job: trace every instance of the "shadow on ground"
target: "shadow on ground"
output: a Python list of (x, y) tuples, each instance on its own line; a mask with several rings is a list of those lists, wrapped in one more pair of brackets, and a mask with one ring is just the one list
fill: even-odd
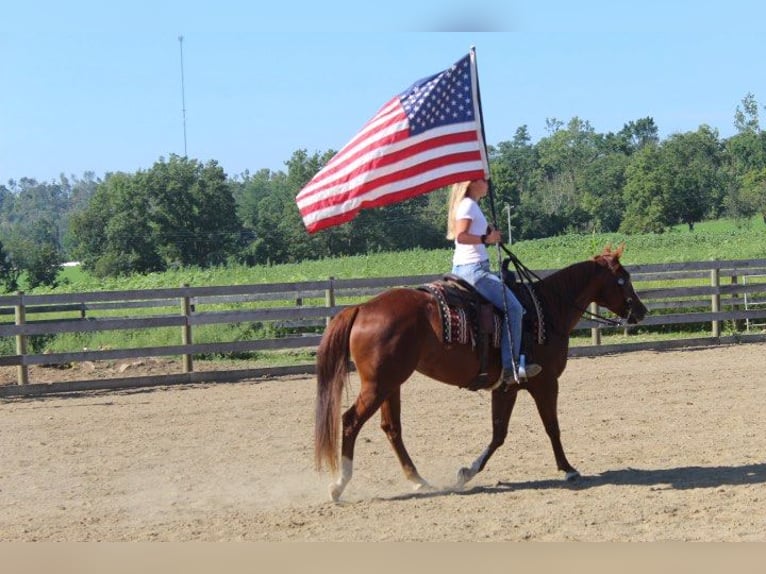
[(512, 491), (558, 489), (583, 490), (607, 485), (626, 486), (650, 486), (668, 489), (681, 489), (714, 488), (724, 486), (735, 486), (766, 483), (766, 463), (737, 466), (692, 466), (662, 469), (645, 469), (629, 468), (606, 471), (598, 475), (584, 476), (569, 482), (562, 478), (519, 482), (500, 482), (493, 486), (477, 486), (461, 490), (445, 489), (411, 493), (380, 499), (383, 500), (405, 500), (453, 495), (498, 494)]

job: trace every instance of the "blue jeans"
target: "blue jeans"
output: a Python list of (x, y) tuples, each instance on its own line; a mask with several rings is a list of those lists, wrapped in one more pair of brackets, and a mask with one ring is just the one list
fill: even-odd
[[(521, 345), (522, 331), (522, 318), (525, 311), (520, 303), (511, 290), (504, 285), (498, 275), (491, 272), (489, 261), (481, 261), (483, 262), (453, 266), (452, 273), (462, 278), (475, 287), (477, 291), (503, 313), (505, 310), (503, 300), (504, 294), (507, 302), (508, 313), (503, 320), (501, 339), (501, 354), (503, 368), (512, 370), (511, 351), (518, 366)], [(509, 318), (513, 346), (512, 350), (508, 335), (508, 322)]]

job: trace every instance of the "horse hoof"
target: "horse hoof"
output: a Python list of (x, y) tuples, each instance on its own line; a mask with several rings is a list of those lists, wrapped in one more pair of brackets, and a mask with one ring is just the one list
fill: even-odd
[(417, 492), (422, 491), (428, 491), (433, 490), (433, 488), (428, 482), (423, 480), (423, 481), (416, 482), (413, 486), (413, 491)]
[(461, 489), (470, 481), (472, 477), (471, 470), (465, 467), (460, 469), (457, 473), (457, 477), (456, 481), (455, 488)]
[(331, 484), (329, 488), (329, 492), (332, 500), (336, 504), (339, 500), (343, 490), (343, 488), (335, 484)]
[(565, 478), (566, 482), (573, 482), (577, 480), (581, 476), (579, 472), (575, 470), (576, 471), (572, 471), (566, 472)]

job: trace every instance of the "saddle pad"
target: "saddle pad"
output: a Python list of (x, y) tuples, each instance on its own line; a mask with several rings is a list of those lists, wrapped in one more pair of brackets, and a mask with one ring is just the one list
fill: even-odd
[[(475, 347), (477, 343), (479, 328), (476, 307), (477, 303), (449, 304), (447, 290), (454, 287), (442, 281), (436, 281), (419, 287), (419, 288), (432, 294), (438, 302), (442, 326), (442, 339), (444, 343), (470, 344)], [(502, 324), (500, 316), (494, 312), (490, 340), (493, 347), (499, 348)]]

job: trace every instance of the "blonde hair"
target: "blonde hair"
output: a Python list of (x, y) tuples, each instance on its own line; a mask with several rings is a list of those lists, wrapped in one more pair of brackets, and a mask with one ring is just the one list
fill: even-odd
[(457, 206), (463, 198), (467, 195), (471, 182), (471, 180), (452, 184), (449, 200), (447, 231), (446, 237), (449, 241), (455, 239), (455, 220), (454, 216)]

